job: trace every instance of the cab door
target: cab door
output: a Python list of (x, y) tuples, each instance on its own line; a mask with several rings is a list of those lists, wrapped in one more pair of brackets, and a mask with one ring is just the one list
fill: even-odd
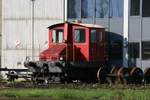
[(90, 32), (90, 60), (93, 61), (102, 61), (104, 53), (104, 47), (102, 46), (104, 46), (102, 41), (103, 35), (102, 37), (102, 33), (100, 29), (91, 29)]
[(79, 26), (74, 26), (73, 29), (73, 61), (87, 61), (88, 59), (88, 51), (89, 53), (88, 46), (88, 42), (87, 44), (88, 38), (87, 39), (88, 35), (88, 33), (87, 35), (88, 29), (87, 28)]

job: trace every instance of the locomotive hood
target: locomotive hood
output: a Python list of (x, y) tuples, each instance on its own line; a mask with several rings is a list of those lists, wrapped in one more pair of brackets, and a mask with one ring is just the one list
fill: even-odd
[(40, 60), (48, 61), (55, 60), (59, 60), (60, 57), (64, 56), (65, 48), (66, 48), (65, 45), (54, 45), (50, 48), (49, 48), (46, 50), (40, 53)]

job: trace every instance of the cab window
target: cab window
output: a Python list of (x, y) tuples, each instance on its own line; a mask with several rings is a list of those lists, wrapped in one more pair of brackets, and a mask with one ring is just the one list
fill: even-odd
[(103, 32), (99, 31), (97, 32), (98, 34), (98, 42), (102, 42), (103, 40)]
[(75, 35), (74, 36), (76, 44), (77, 43), (84, 43), (85, 41), (85, 30), (83, 29), (75, 29)]
[(63, 29), (56, 29), (52, 31), (52, 43), (62, 43), (63, 41), (63, 36), (64, 34)]
[(97, 33), (96, 29), (92, 29), (91, 32), (91, 43), (96, 43), (97, 41)]

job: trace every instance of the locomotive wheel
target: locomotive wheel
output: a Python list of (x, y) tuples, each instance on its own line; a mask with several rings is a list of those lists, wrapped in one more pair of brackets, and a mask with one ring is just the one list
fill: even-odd
[(150, 68), (146, 68), (144, 71), (144, 81), (146, 84), (150, 84)]
[(110, 74), (113, 76), (110, 76), (110, 79), (111, 83), (115, 83), (116, 79), (116, 74), (117, 76), (118, 70), (121, 68), (119, 67), (112, 67), (111, 72), (110, 70)]
[(113, 67), (110, 72), (110, 74), (117, 74), (117, 73), (120, 68), (121, 67)]
[(132, 68), (130, 72), (131, 82), (133, 84), (141, 84), (143, 79), (143, 71), (139, 68), (135, 67), (133, 68)]
[(107, 83), (107, 79), (108, 69), (104, 67), (100, 67), (98, 71), (97, 72), (97, 78), (98, 82), (102, 84)]
[(129, 80), (128, 81), (129, 77), (129, 72), (128, 68), (122, 67), (118, 70), (117, 77), (118, 75), (118, 82), (122, 84), (127, 84)]

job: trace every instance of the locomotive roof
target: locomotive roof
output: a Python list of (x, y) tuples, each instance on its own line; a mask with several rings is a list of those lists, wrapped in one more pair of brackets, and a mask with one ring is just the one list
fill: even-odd
[(73, 24), (82, 26), (92, 28), (106, 28), (104, 26), (93, 24), (80, 23), (71, 23)]
[(62, 23), (54, 24), (48, 27), (48, 28), (52, 28), (57, 26), (62, 25), (66, 23), (68, 23), (73, 25), (77, 25), (85, 27), (94, 28), (106, 28), (104, 26), (93, 24), (82, 23), (72, 22), (66, 22), (64, 23)]

